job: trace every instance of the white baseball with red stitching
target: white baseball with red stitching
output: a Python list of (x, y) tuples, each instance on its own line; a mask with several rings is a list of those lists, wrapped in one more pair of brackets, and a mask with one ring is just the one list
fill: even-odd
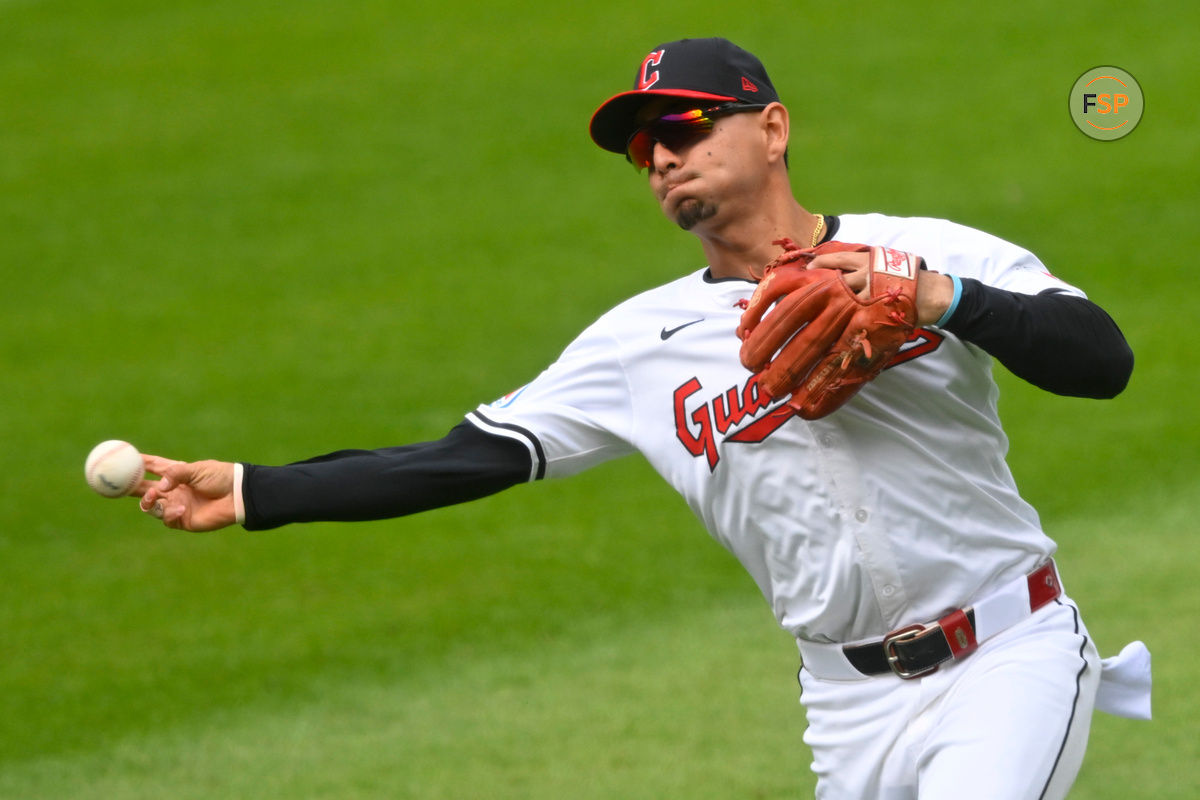
[(96, 445), (89, 454), (85, 462), (85, 477), (90, 488), (105, 497), (115, 498), (128, 495), (142, 479), (144, 471), (141, 455), (135, 447), (127, 442), (119, 440), (108, 440)]

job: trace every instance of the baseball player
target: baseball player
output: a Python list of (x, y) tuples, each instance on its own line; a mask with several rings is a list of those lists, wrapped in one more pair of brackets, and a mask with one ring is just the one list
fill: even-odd
[[(1056, 547), (1018, 491), (1005, 461), (1007, 442), (998, 417), (993, 358), (1023, 379), (1056, 394), (1104, 398), (1120, 393), (1132, 372), (1132, 354), (1115, 322), (1077, 288), (1056, 277), (1029, 251), (985, 233), (939, 219), (810, 212), (794, 198), (789, 181), (789, 116), (759, 59), (724, 39), (687, 39), (658, 45), (638, 63), (633, 88), (604, 101), (591, 120), (590, 133), (600, 148), (625, 156), (645, 177), (664, 214), (701, 241), (705, 266), (620, 304), (583, 331), (543, 373), (500, 400), (480, 405), (439, 441), (371, 451), (342, 451), (286, 466), (176, 461), (145, 455), (147, 470), (163, 478), (140, 485), (141, 508), (175, 529), (210, 530), (237, 523), (256, 531), (295, 522), (378, 519), (474, 499), (522, 482), (562, 477), (637, 451), (681, 494), (710, 533), (751, 573), (779, 623), (799, 644), (802, 692), (819, 798), (1057, 798), (1065, 796), (1081, 765), (1094, 707), (1143, 718), (1149, 714), (1149, 656), (1140, 642), (1102, 662), (1053, 559)], [(738, 330), (764, 271), (785, 242), (806, 249), (838, 241), (867, 247), (810, 251), (808, 269), (833, 271), (851, 292), (867, 293), (878, 268), (871, 252), (898, 254), (913, 265), (911, 331), (880, 373), (830, 413), (808, 417), (763, 387), (739, 357)], [(815, 156), (791, 152), (793, 165)]]

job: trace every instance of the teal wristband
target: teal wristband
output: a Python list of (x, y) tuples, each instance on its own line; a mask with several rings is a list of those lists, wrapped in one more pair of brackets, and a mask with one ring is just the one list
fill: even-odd
[(953, 285), (953, 296), (950, 304), (946, 311), (934, 324), (935, 327), (942, 327), (950, 320), (957, 308), (960, 302), (962, 293), (962, 284), (960, 278), (956, 275), (950, 275)]

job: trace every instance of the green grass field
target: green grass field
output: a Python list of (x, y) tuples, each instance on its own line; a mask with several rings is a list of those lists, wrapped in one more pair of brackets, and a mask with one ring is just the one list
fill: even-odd
[[(1195, 689), (1200, 438), (1193, 319), (1200, 291), (1187, 275), (1198, 234), (1200, 96), (1193, 42), (1200, 12), (1184, 3), (1018, 3), (967, 11), (965, 5), (683, 2), (598, 4), (318, 2), (93, 0), (0, 0), (0, 359), (6, 379), (0, 397), (0, 798), (790, 798), (812, 796), (792, 646), (750, 581), (639, 459), (401, 521), (201, 535), (168, 534), (125, 502), (99, 500), (82, 482), (82, 460), (93, 443), (116, 436), (169, 456), (280, 463), (347, 446), (374, 447), (438, 437), (472, 407), (529, 380), (587, 323), (618, 300), (699, 266), (699, 247), (663, 219), (632, 169), (590, 144), (585, 127), (594, 106), (630, 81), (638, 59), (655, 43), (688, 35), (726, 35), (762, 56), (794, 118), (792, 168), (798, 198), (811, 209), (947, 216), (1024, 244), (1115, 314), (1139, 359), (1130, 389), (1111, 403), (1054, 398), (1000, 375), (1014, 471), (1061, 547), (1063, 573), (1105, 655), (1140, 637), (1155, 654), (1156, 720), (1144, 724), (1098, 715), (1076, 798), (1194, 798), (1200, 794), (1200, 695)], [(1076, 76), (1098, 64), (1121, 65), (1142, 82), (1147, 113), (1134, 134), (1113, 144), (1090, 141), (1072, 126), (1065, 101)]]

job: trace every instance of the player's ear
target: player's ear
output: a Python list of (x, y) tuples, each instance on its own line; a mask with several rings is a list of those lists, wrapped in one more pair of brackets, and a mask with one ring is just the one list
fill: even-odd
[(776, 102), (771, 104), (761, 112), (760, 123), (765, 139), (768, 159), (773, 163), (780, 161), (785, 161), (786, 157), (790, 127), (788, 111), (781, 103)]

